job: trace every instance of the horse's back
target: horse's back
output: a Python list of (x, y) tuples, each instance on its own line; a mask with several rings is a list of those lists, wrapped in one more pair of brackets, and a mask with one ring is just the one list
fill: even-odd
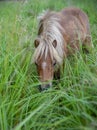
[[(70, 7), (72, 8), (66, 8), (64, 9), (60, 12), (59, 13), (62, 19), (61, 20), (61, 24), (64, 29), (63, 35), (65, 40), (70, 47), (71, 48), (75, 48), (76, 51), (76, 48), (79, 49), (79, 43), (78, 45), (79, 39), (84, 47), (85, 44), (85, 46), (89, 46), (92, 47), (91, 39), (90, 30), (89, 22), (88, 17), (81, 9)], [(70, 53), (69, 51), (68, 53)], [(76, 44), (73, 44), (74, 43)]]
[(90, 34), (89, 21), (87, 16), (86, 13), (84, 13), (81, 9), (73, 7), (69, 8), (66, 8), (61, 11), (61, 13), (64, 17), (69, 16), (67, 17), (72, 17), (72, 16), (77, 18), (83, 27), (85, 32), (88, 34)]

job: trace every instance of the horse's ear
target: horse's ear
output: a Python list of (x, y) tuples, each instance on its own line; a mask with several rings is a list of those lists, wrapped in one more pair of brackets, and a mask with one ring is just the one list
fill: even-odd
[(52, 44), (54, 47), (55, 49), (57, 45), (57, 41), (55, 39)]
[(34, 44), (35, 48), (37, 48), (38, 47), (40, 42), (39, 43), (39, 39), (35, 39)]

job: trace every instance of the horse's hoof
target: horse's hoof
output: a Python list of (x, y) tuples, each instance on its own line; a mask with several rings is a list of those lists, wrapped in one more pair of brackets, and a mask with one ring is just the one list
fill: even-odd
[(46, 87), (41, 87), (43, 86), (39, 85), (39, 87), (38, 87), (40, 92), (45, 91), (46, 91), (51, 87), (48, 83), (47, 85), (44, 86)]

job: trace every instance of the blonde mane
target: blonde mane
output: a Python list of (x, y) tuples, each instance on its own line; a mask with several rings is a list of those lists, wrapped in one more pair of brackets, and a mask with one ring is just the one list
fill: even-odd
[[(64, 43), (64, 39), (62, 33), (63, 29), (59, 22), (60, 18), (60, 16), (59, 18), (56, 12), (46, 11), (44, 12), (40, 15), (39, 14), (38, 21), (39, 19), (38, 32), (39, 32), (41, 28), (41, 32), (37, 34), (39, 35), (38, 36), (37, 38), (39, 39), (40, 43), (38, 47), (36, 49), (34, 53), (33, 59), (35, 60), (33, 61), (37, 61), (38, 57), (41, 56), (45, 55), (45, 59), (47, 56), (49, 50), (50, 54), (50, 55), (53, 61), (54, 58), (57, 62), (57, 63), (61, 64), (63, 59), (64, 53), (64, 45), (63, 47)], [(54, 46), (52, 44), (55, 39), (57, 41), (57, 45), (54, 49)]]

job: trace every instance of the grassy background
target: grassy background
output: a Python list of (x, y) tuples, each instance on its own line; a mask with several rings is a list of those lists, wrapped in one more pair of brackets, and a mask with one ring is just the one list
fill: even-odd
[[(97, 43), (97, 4), (96, 0), (35, 0), (30, 0), (27, 2), (0, 2), (0, 130), (62, 130), (97, 130)], [(92, 54), (85, 55), (82, 51), (81, 53), (65, 60), (65, 68), (64, 73), (61, 79), (61, 82), (53, 85), (53, 89), (46, 92), (40, 93), (37, 88), (38, 83), (39, 85), (38, 77), (36, 71), (35, 65), (31, 63), (32, 55), (34, 51), (33, 42), (36, 36), (37, 32), (37, 16), (42, 10), (49, 9), (55, 10), (57, 11), (63, 8), (70, 6), (75, 6), (80, 8), (88, 14), (90, 22), (92, 38), (92, 41), (95, 47)]]

